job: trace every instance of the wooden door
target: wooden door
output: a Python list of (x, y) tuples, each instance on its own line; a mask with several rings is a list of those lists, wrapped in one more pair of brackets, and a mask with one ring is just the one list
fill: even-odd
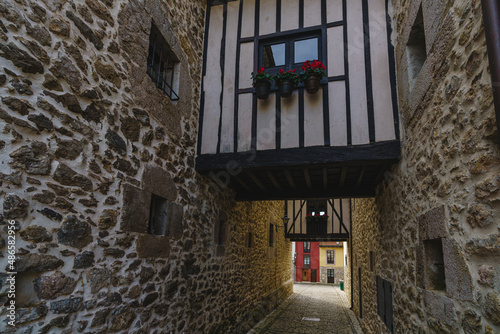
[(328, 269), (327, 272), (327, 283), (335, 283), (334, 276), (334, 269)]
[(309, 281), (308, 272), (308, 270), (303, 270), (302, 273), (302, 281)]
[(311, 269), (311, 282), (317, 282), (317, 269)]

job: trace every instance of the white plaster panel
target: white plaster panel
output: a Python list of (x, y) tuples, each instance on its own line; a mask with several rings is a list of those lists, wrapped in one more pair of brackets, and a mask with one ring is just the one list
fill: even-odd
[(220, 95), (222, 91), (222, 72), (220, 64), (220, 53), (223, 28), (223, 6), (214, 6), (211, 11), (211, 22), (208, 34), (206, 73), (204, 80), (205, 103), (204, 108), (203, 127), (201, 151), (202, 154), (212, 153), (216, 153), (218, 137), (218, 129), (221, 109), (220, 106)]
[(346, 106), (345, 81), (337, 81), (328, 83), (329, 95), (329, 107), (330, 129), (330, 136), (331, 146), (347, 146), (347, 123)]
[(270, 34), (276, 32), (276, 0), (266, 0), (260, 2), (260, 6), (259, 29), (259, 35), (263, 35)]
[(254, 47), (254, 42), (249, 42), (247, 43), (242, 43), (240, 47), (240, 55), (239, 78), (239, 89), (243, 89), (252, 87), (252, 83), (251, 74), (253, 71)]
[(316, 26), (321, 24), (321, 0), (304, 0), (304, 27)]
[(365, 68), (364, 45), (362, 10), (362, 0), (349, 0), (347, 3), (347, 14), (348, 46), (349, 72), (351, 122), (352, 144), (365, 144), (369, 143), (368, 117), (367, 105)]
[(241, 37), (250, 37), (254, 36), (255, 30), (255, 0), (243, 0), (242, 16), (241, 33)]
[(281, 2), (281, 30), (284, 31), (295, 29), (298, 29), (299, 25), (299, 0), (287, 0)]
[(236, 53), (235, 53), (237, 41), (237, 35), (231, 32), (237, 31), (239, 10), (239, 2), (236, 1), (227, 3), (226, 40), (225, 50), (228, 50), (225, 56), (223, 101), (222, 106), (221, 140), (220, 149), (221, 153), (233, 152), (234, 148), (234, 104), (235, 84), (236, 62)]
[(328, 56), (327, 67), (327, 71), (329, 76), (335, 76), (344, 75), (344, 54), (343, 31), (343, 26), (334, 27), (327, 29), (327, 51)]
[(323, 110), (323, 106), (322, 87), (316, 94), (309, 94), (304, 91), (304, 142), (305, 146), (313, 146), (324, 145)]
[(253, 94), (249, 93), (247, 94), (240, 94), (238, 100), (238, 151), (241, 152), (249, 151), (251, 148), (251, 137), (252, 115), (252, 104)]
[(391, 92), (390, 73), (388, 53), (387, 26), (385, 11), (385, 0), (372, 0), (368, 3), (369, 8), (370, 45), (372, 66), (373, 91), (375, 123), (375, 137), (376, 141), (394, 140), (396, 138), (395, 134), (394, 123), (393, 108)]
[(276, 147), (276, 93), (271, 93), (267, 99), (258, 99), (257, 108), (257, 150), (275, 149)]
[(327, 21), (328, 23), (337, 21), (341, 21), (343, 18), (343, 9), (342, 0), (327, 0)]
[(289, 98), (281, 98), (281, 148), (294, 148), (299, 147), (299, 119), (298, 115), (299, 111), (298, 102), (298, 90), (294, 90), (292, 94)]

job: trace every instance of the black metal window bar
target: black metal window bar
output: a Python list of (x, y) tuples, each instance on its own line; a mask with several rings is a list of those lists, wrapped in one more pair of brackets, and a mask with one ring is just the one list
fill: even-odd
[(178, 62), (178, 61), (161, 34), (157, 28), (152, 24), (150, 36), (148, 57), (147, 64), (148, 64), (147, 73), (157, 88), (159, 89), (173, 101), (179, 100), (179, 96), (173, 89), (175, 77), (175, 66)]

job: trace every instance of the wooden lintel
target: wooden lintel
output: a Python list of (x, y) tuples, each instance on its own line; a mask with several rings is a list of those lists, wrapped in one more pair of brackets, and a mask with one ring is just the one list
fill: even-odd
[(253, 192), (253, 189), (250, 187), (243, 181), (237, 176), (234, 176), (233, 178), (250, 193)]
[(274, 176), (271, 171), (267, 171), (266, 174), (274, 186), (277, 190), (281, 191), (281, 187)]
[(293, 190), (296, 190), (296, 186), (294, 182), (290, 172), (287, 170), (285, 170), (285, 175), (290, 186)]
[(267, 191), (266, 187), (263, 185), (255, 175), (254, 173), (250, 172), (249, 171), (248, 175), (252, 180), (259, 188), (262, 191)]
[(327, 167), (323, 168), (323, 189), (325, 190), (327, 189), (328, 181), (328, 177), (327, 168), (325, 168)]
[(347, 171), (347, 166), (343, 166), (345, 167), (342, 167), (341, 172), (339, 183), (339, 188), (343, 188), (344, 187)]
[(356, 186), (356, 189), (359, 189), (362, 182), (363, 177), (366, 170), (366, 166), (363, 166), (358, 178)]
[(311, 191), (312, 189), (311, 181), (309, 173), (309, 170), (306, 168), (303, 169), (306, 185), (308, 190)]

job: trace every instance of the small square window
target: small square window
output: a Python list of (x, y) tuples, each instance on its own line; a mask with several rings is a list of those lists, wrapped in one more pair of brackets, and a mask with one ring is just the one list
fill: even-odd
[(308, 60), (313, 60), (318, 59), (318, 38), (316, 37), (302, 40), (298, 40), (294, 42), (294, 63), (302, 63)]
[(150, 234), (164, 236), (166, 233), (166, 229), (168, 214), (168, 202), (165, 198), (152, 194), (150, 208), (150, 213), (148, 231)]
[(180, 64), (178, 59), (173, 52), (156, 26), (152, 23), (150, 35), (148, 56), (147, 61), (147, 73), (157, 88), (159, 89), (173, 101), (179, 100), (178, 92), (179, 84), (179, 74)]
[(439, 237), (438, 239), (426, 240), (423, 242), (425, 254), (425, 259), (426, 263), (425, 270), (426, 280), (425, 285), (427, 289), (431, 290), (446, 291), (446, 282), (443, 251), (442, 241)]

